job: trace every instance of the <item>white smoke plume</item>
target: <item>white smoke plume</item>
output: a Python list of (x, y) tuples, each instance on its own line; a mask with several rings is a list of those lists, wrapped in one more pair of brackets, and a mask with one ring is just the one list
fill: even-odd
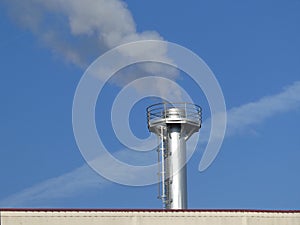
[(105, 51), (125, 42), (149, 39), (154, 39), (159, 40), (163, 38), (155, 31), (148, 31), (141, 33), (136, 32), (136, 25), (130, 12), (124, 2), (117, 0), (53, 0), (49, 1), (31, 0), (25, 0), (21, 1), (13, 0), (4, 0), (9, 9), (10, 15), (23, 27), (34, 33), (39, 39), (44, 44), (54, 52), (59, 54), (69, 61), (79, 66), (84, 67), (91, 62), (92, 58), (99, 55)]
[[(98, 56), (118, 45), (134, 41), (145, 40), (162, 40), (163, 38), (155, 31), (151, 31), (137, 32), (136, 25), (132, 15), (123, 1), (119, 0), (52, 0), (48, 1), (34, 0), (2, 0), (7, 7), (10, 15), (20, 26), (32, 32), (44, 46), (48, 48), (57, 56), (85, 70)], [(130, 71), (123, 71), (123, 76), (110, 80), (115, 84), (122, 87), (127, 83), (142, 76), (157, 75), (162, 75), (172, 80), (178, 78), (178, 71), (173, 68), (161, 65), (157, 63), (152, 63), (148, 64), (140, 64), (134, 67), (134, 72)], [(124, 60), (128, 57), (139, 59), (146, 55), (150, 54), (154, 55), (156, 59), (163, 59), (172, 62), (166, 55), (167, 47), (157, 46), (153, 48), (146, 48), (132, 49), (126, 52), (120, 52)], [(153, 84), (145, 88), (151, 88), (155, 90), (164, 98), (174, 95), (169, 87), (164, 86), (160, 84)], [(178, 98), (180, 102), (181, 97), (179, 93)], [(137, 87), (136, 91), (141, 91)], [(167, 94), (165, 90), (169, 90)]]

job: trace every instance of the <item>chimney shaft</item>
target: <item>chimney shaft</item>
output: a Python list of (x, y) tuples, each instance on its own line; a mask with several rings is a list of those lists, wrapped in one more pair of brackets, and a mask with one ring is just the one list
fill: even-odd
[(169, 155), (167, 159), (168, 171), (167, 173), (170, 180), (169, 196), (167, 197), (171, 200), (168, 209), (187, 209), (187, 189), (186, 164), (185, 166), (186, 158), (186, 143), (184, 137), (181, 133), (181, 129), (180, 125), (174, 124), (176, 125), (172, 124), (167, 126), (167, 130), (168, 153)]
[(148, 118), (148, 125), (149, 131), (155, 133), (159, 138), (160, 142), (158, 150), (161, 169), (160, 173), (160, 188), (161, 188), (159, 196), (162, 200), (165, 209), (187, 209), (187, 187), (186, 154), (186, 142), (189, 137), (200, 129), (201, 125), (201, 108), (196, 105), (188, 103), (158, 103), (147, 108)]

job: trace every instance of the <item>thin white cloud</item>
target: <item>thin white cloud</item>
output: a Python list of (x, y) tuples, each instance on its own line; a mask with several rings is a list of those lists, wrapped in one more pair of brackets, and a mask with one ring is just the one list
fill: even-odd
[[(226, 137), (229, 137), (245, 131), (250, 128), (251, 130), (253, 127), (253, 125), (258, 124), (264, 121), (269, 118), (278, 114), (288, 112), (300, 107), (300, 81), (296, 81), (291, 85), (284, 88), (283, 91), (277, 94), (263, 97), (257, 101), (253, 102), (247, 103), (238, 107), (231, 108), (227, 113), (227, 122)], [(210, 119), (206, 119), (208, 120), (204, 121), (202, 127), (200, 131), (200, 137), (199, 141), (203, 143), (207, 142), (209, 136), (210, 128)]]
[(77, 168), (70, 172), (64, 174), (57, 177), (51, 178), (42, 182), (32, 186), (8, 197), (0, 201), (0, 207), (32, 207), (47, 206), (46, 204), (49, 200), (54, 199), (66, 198), (72, 196), (78, 195), (83, 191), (94, 188), (96, 189), (103, 188), (110, 183), (100, 176), (85, 164), (78, 168)]
[[(86, 164), (70, 172), (54, 178), (44, 181), (8, 197), (0, 201), (0, 207), (18, 207), (36, 205), (42, 205), (49, 200), (54, 198), (64, 198), (78, 195), (82, 192), (88, 189), (98, 189), (105, 188), (110, 183), (90, 169)], [(227, 136), (231, 136), (236, 134), (240, 131), (246, 129), (250, 126), (260, 123), (269, 118), (277, 114), (291, 111), (300, 107), (300, 82), (295, 82), (295, 83), (287, 87), (280, 93), (270, 96), (266, 96), (255, 102), (248, 103), (238, 107), (232, 108), (228, 113), (228, 123)], [(203, 129), (200, 135), (208, 137), (209, 133), (209, 129)], [(125, 171), (119, 176), (124, 176)], [(122, 156), (121, 151), (118, 154)], [(133, 177), (129, 179), (137, 179)]]
[[(71, 171), (61, 175), (36, 184), (17, 193), (0, 200), (0, 207), (49, 207), (48, 202), (57, 199), (66, 199), (73, 196), (78, 196), (82, 193), (85, 193), (90, 190), (98, 190), (106, 187), (113, 182), (102, 177), (86, 164), (83, 165)], [(137, 162), (147, 165), (153, 162), (153, 158), (156, 158), (153, 152), (149, 154), (141, 152), (143, 156), (132, 154), (124, 149), (115, 153), (114, 156), (123, 162), (127, 161), (133, 164)], [(124, 177), (127, 181), (136, 182), (144, 177), (142, 172), (135, 175), (116, 167), (115, 169), (108, 172), (115, 177)], [(110, 168), (108, 156), (103, 155), (95, 159), (96, 163), (104, 168)]]
[[(243, 105), (239, 107), (235, 107), (231, 109), (227, 112), (227, 127), (225, 136), (228, 137), (250, 130), (253, 131), (253, 125), (260, 123), (269, 118), (277, 114), (287, 112), (300, 107), (300, 82), (298, 81), (287, 87), (281, 92), (277, 94), (269, 96), (264, 97), (259, 100), (255, 102), (251, 102)], [(220, 149), (216, 149), (213, 151), (205, 151), (199, 164), (199, 171), (203, 171), (207, 169), (212, 163), (218, 154)], [(210, 132), (210, 119), (204, 122), (203, 127), (200, 132), (200, 138), (199, 143), (205, 144), (209, 138)], [(193, 143), (187, 143), (190, 144), (195, 144)]]
[(232, 108), (228, 113), (227, 136), (234, 135), (241, 131), (242, 131), (271, 117), (278, 114), (288, 112), (292, 110), (300, 107), (300, 81), (298, 81), (287, 87), (281, 92), (277, 94), (270, 96), (266, 96), (255, 102), (251, 102), (243, 105), (239, 107)]

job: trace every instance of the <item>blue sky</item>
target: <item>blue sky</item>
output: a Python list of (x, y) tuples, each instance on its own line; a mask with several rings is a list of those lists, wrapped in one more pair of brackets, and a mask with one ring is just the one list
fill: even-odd
[[(82, 1), (69, 1), (40, 4), (33, 0), (19, 2), (2, 0), (0, 6), (0, 24), (1, 28), (0, 51), (2, 74), (0, 78), (1, 121), (0, 132), (0, 164), (1, 168), (0, 207), (121, 208), (161, 208), (161, 202), (156, 199), (157, 185), (141, 187), (130, 187), (113, 183), (99, 176), (87, 166), (77, 147), (72, 128), (72, 102), (77, 85), (87, 66), (97, 57), (120, 42), (126, 42), (126, 36), (143, 37), (158, 37), (187, 47), (204, 59), (217, 77), (224, 94), (228, 115), (228, 129), (221, 151), (211, 166), (202, 173), (197, 170), (205, 146), (200, 145), (188, 164), (188, 194), (189, 208), (299, 209), (300, 195), (300, 148), (299, 128), (300, 104), (300, 0), (281, 1), (189, 1), (185, 2), (163, 1), (125, 1), (126, 6), (117, 1), (106, 7), (103, 1), (89, 0), (83, 5)], [(133, 109), (130, 123), (135, 134), (140, 137), (148, 136), (144, 107), (153, 101), (146, 98)], [(117, 154), (124, 148), (116, 139), (107, 118), (97, 118), (97, 125), (111, 151)], [(107, 85), (104, 90), (104, 98), (97, 101), (97, 113), (103, 110), (108, 117), (112, 102), (122, 85), (117, 80)], [(176, 81), (188, 89), (195, 102), (203, 107), (204, 120), (210, 117), (208, 105), (201, 90), (195, 90), (193, 84), (183, 73)], [(89, 29), (89, 20), (82, 21), (88, 14), (99, 15), (99, 25), (90, 26), (100, 35), (105, 34), (98, 44), (94, 31)], [(102, 13), (102, 3), (110, 13)]]

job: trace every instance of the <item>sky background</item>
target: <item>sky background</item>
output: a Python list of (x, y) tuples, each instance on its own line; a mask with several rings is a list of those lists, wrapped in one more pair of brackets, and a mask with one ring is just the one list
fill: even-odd
[[(189, 48), (203, 59), (213, 71), (223, 91), (228, 113), (228, 130), (220, 152), (213, 164), (202, 173), (197, 169), (205, 146), (200, 144), (188, 164), (188, 196), (189, 208), (196, 209), (218, 208), (230, 209), (300, 209), (300, 140), (299, 136), (300, 116), (300, 0), (228, 1), (137, 1), (129, 0), (108, 2), (103, 0), (75, 1), (62, 1), (54, 0), (49, 3), (38, 3), (34, 0), (27, 0), (21, 2), (0, 0), (0, 57), (1, 61), (0, 94), (1, 109), (0, 114), (0, 207), (75, 208), (162, 208), (161, 201), (157, 199), (157, 185), (142, 187), (130, 187), (113, 183), (101, 177), (87, 166), (77, 147), (72, 128), (72, 102), (76, 87), (87, 66), (97, 57), (118, 44), (145, 38), (162, 38)], [(112, 101), (122, 86), (122, 82), (114, 81), (106, 86), (102, 98), (98, 100), (96, 112), (104, 111), (105, 118), (96, 118), (99, 132), (104, 137), (106, 145), (113, 153), (122, 150), (122, 146), (115, 137), (108, 118)], [(130, 123), (135, 134), (142, 139), (148, 135), (145, 108), (153, 100), (145, 99), (133, 108)], [(204, 121), (210, 117), (208, 105), (201, 90), (196, 90), (193, 83), (182, 73), (177, 78), (177, 82), (187, 89), (197, 104), (202, 105)]]

